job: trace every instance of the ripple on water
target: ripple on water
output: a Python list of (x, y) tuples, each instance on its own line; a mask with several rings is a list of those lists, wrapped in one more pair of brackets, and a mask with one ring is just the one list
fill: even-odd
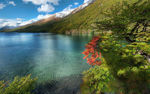
[(82, 76), (80, 75), (83, 71), (88, 69), (89, 67), (82, 58), (84, 56), (80, 53), (84, 50), (84, 45), (92, 38), (88, 36), (71, 36), (59, 35), (51, 34), (43, 33), (45, 34), (39, 33), (0, 33), (0, 79), (6, 80), (10, 80), (17, 75), (19, 76), (23, 76), (28, 74), (32, 74), (32, 77), (37, 77), (38, 79), (37, 88), (35, 92), (38, 94), (74, 94), (79, 93), (80, 85), (82, 81), (81, 78)]

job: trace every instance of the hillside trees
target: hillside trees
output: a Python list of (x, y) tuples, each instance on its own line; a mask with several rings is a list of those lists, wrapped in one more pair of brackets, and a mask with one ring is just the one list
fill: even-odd
[[(150, 0), (124, 0), (123, 2), (119, 2), (115, 4), (110, 8), (106, 10), (105, 10), (101, 13), (106, 17), (100, 21), (96, 22), (97, 27), (102, 30), (109, 31), (112, 33), (108, 33), (100, 36), (102, 37), (99, 40), (97, 51), (102, 53), (102, 55), (105, 60), (106, 61), (99, 66), (99, 67), (103, 68), (103, 65), (106, 65), (109, 70), (109, 71), (113, 76), (118, 83), (119, 81), (119, 88), (117, 84), (117, 90), (113, 90), (111, 91), (119, 92), (125, 94), (149, 94), (150, 92), (150, 5)], [(88, 77), (89, 81), (90, 84), (92, 80), (92, 79), (96, 79), (92, 77), (95, 77), (96, 73), (95, 74), (91, 72), (86, 72), (85, 77), (90, 74), (92, 76)], [(97, 88), (100, 86), (98, 86), (94, 88), (97, 91), (101, 91), (108, 92), (101, 88)], [(98, 83), (102, 83), (100, 82), (95, 82), (95, 84)], [(106, 82), (103, 86), (107, 85), (107, 83)], [(110, 82), (111, 84), (111, 80), (109, 80)], [(100, 79), (101, 77), (97, 78)]]

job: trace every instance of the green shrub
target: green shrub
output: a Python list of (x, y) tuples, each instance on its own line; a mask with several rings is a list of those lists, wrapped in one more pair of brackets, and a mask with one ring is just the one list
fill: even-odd
[(88, 88), (92, 94), (94, 93), (98, 93), (99, 94), (101, 92), (112, 92), (114, 91), (112, 87), (113, 83), (114, 81), (115, 83), (115, 80), (113, 76), (108, 69), (108, 67), (104, 65), (100, 65), (102, 66), (96, 66), (92, 68), (91, 68), (87, 71), (86, 71), (82, 74), (84, 74), (83, 80), (84, 78), (84, 81), (88, 87)]
[[(108, 66), (109, 70), (108, 70), (118, 83), (115, 84), (119, 85), (118, 91), (116, 90), (115, 92), (121, 91), (119, 92), (122, 94), (150, 94), (150, 41), (150, 12), (149, 14), (150, 6), (150, 0), (124, 0), (123, 2), (119, 2), (115, 4), (108, 9), (103, 11), (102, 14), (106, 17), (100, 21), (96, 22), (96, 24), (99, 30), (110, 31), (111, 31), (111, 33), (102, 35), (98, 45), (97, 50), (102, 53), (102, 55), (107, 63), (104, 63)], [(92, 69), (92, 73), (94, 76), (89, 77), (92, 79), (98, 75), (102, 75), (103, 73), (104, 72), (99, 72)], [(96, 84), (103, 84), (103, 81), (101, 81), (97, 80)], [(94, 86), (95, 90), (99, 90), (99, 87), (95, 87)], [(88, 75), (92, 74), (88, 72), (89, 73), (84, 76)], [(87, 81), (91, 83), (91, 79)], [(101, 69), (98, 70), (101, 71)], [(98, 78), (101, 79), (101, 77)], [(103, 88), (100, 89), (103, 90)], [(102, 67), (104, 66), (99, 66)]]
[(36, 79), (32, 79), (31, 76), (32, 75), (29, 75), (27, 76), (19, 78), (21, 77), (15, 77), (13, 81), (11, 82), (0, 81), (0, 94), (33, 94), (31, 93), (34, 88), (34, 86)]

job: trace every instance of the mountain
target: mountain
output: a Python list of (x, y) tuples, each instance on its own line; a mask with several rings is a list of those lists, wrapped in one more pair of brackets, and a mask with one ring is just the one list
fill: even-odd
[(10, 26), (3, 26), (5, 27), (1, 27), (0, 30), (1, 31), (3, 31), (15, 28), (16, 27)]
[(55, 14), (45, 19), (43, 19), (33, 23), (31, 24), (36, 25), (46, 23), (52, 21), (56, 20), (54, 21), (56, 21), (62, 18), (58, 17), (57, 18)]
[(72, 11), (71, 14), (77, 13), (79, 11), (83, 9), (87, 6), (89, 5), (87, 4), (90, 4), (94, 2), (96, 0), (89, 0), (89, 2), (85, 3), (82, 5), (81, 5), (77, 8)]
[(122, 1), (124, 0), (92, 0), (88, 6), (85, 4), (82, 5), (71, 12), (66, 16), (65, 14), (65, 17), (57, 17), (56, 14), (49, 18), (41, 20), (37, 22), (24, 26), (10, 30), (9, 31), (26, 32), (49, 32), (58, 33), (62, 33), (83, 32), (88, 32), (92, 31), (92, 26), (95, 22), (100, 20), (104, 18), (102, 13), (100, 12), (110, 7), (113, 3)]

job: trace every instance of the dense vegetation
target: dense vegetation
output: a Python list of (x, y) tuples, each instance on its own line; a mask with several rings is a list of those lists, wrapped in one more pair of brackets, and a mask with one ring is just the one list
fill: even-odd
[(73, 29), (82, 30), (82, 29), (86, 30), (90, 29), (98, 32), (106, 31), (97, 37), (94, 37), (92, 41), (86, 46), (86, 50), (82, 53), (85, 54), (84, 60), (86, 58), (88, 62), (92, 66), (88, 71), (84, 72), (84, 79), (88, 92), (82, 94), (96, 94), (107, 92), (114, 92), (118, 94), (150, 94), (150, 11), (150, 0), (96, 0), (95, 2), (79, 12), (73, 15), (71, 15), (63, 19), (58, 21), (54, 21), (43, 24), (37, 25), (33, 25), (16, 29), (14, 30), (21, 31), (25, 31), (29, 32), (38, 31), (45, 31), (59, 33), (66, 33), (64, 32)]
[(27, 76), (19, 78), (21, 77), (15, 77), (13, 81), (11, 82), (0, 81), (0, 94), (34, 94), (32, 92), (35, 87), (34, 85), (36, 80), (37, 79), (32, 79), (30, 75)]
[[(101, 34), (99, 39), (96, 43), (97, 46), (93, 47), (95, 48), (94, 52), (95, 54), (95, 51), (102, 54), (102, 57), (97, 57), (96, 55), (92, 56), (93, 52), (92, 51), (88, 51), (88, 53), (82, 53), (89, 56), (85, 56), (90, 63), (88, 64), (94, 65), (92, 64), (98, 60), (94, 59), (89, 61), (90, 58), (98, 58), (102, 61), (101, 65), (97, 64), (92, 68), (86, 72), (84, 74), (84, 80), (85, 80), (88, 87), (92, 93), (109, 92), (114, 92), (120, 94), (150, 94), (150, 39), (150, 6), (150, 0), (124, 0), (124, 1), (116, 3), (114, 3), (110, 8), (104, 9), (101, 13), (106, 17), (95, 23), (98, 29), (102, 31), (108, 31), (106, 32), (112, 31), (109, 33), (105, 33)], [(91, 44), (90, 42), (88, 45)]]

